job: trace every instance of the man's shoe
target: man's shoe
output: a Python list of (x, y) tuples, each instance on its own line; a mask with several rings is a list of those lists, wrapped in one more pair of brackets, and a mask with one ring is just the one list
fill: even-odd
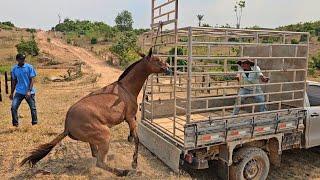
[(13, 124), (14, 127), (19, 127), (19, 124)]
[(37, 122), (32, 122), (32, 125), (37, 125), (39, 123)]

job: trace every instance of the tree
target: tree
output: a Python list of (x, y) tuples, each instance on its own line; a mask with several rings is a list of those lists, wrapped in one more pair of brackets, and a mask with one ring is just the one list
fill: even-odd
[(237, 1), (235, 6), (234, 9), (236, 16), (236, 21), (237, 19), (236, 26), (239, 30), (241, 24), (242, 16), (243, 9), (246, 7), (246, 3), (245, 0), (239, 0), (241, 1)]
[(121, 31), (130, 31), (134, 28), (132, 27), (133, 25), (133, 21), (134, 23), (132, 16), (132, 15), (129, 11), (125, 10), (120, 13), (119, 13), (115, 19), (116, 27)]
[(199, 23), (199, 27), (201, 27), (201, 23), (204, 17), (205, 16), (200, 14), (198, 15), (197, 16)]
[(132, 31), (128, 31), (118, 34), (118, 36), (116, 42), (111, 46), (109, 50), (116, 56), (118, 57), (120, 61), (120, 65), (124, 67), (128, 65), (131, 62), (139, 58), (136, 52), (140, 49), (138, 48), (137, 43), (137, 35)]

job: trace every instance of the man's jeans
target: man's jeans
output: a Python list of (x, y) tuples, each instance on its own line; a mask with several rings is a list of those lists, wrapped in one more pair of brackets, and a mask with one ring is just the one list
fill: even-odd
[[(253, 90), (246, 89), (244, 88), (240, 88), (240, 90), (238, 96), (244, 95), (253, 94)], [(259, 95), (255, 96), (250, 96), (254, 98), (257, 103), (263, 103), (265, 102), (265, 98), (264, 95)], [(236, 99), (236, 101), (235, 106), (236, 106), (233, 111), (233, 115), (235, 115), (239, 114), (240, 109), (241, 108), (237, 106), (238, 104), (238, 99)], [(259, 105), (259, 112), (262, 112), (266, 111), (266, 106), (264, 103), (263, 105)], [(256, 94), (259, 94), (263, 93), (262, 90), (258, 90), (260, 89), (256, 90)], [(240, 97), (241, 99), (241, 104), (243, 104), (243, 102), (246, 97)]]
[(30, 108), (31, 112), (32, 120), (32, 124), (37, 124), (37, 114), (35, 102), (35, 96), (33, 93), (30, 98), (27, 99), (24, 95), (17, 93), (16, 93), (13, 99), (11, 108), (12, 118), (12, 123), (13, 125), (17, 125), (19, 124), (18, 117), (18, 112), (17, 112), (20, 105), (23, 99), (25, 99), (27, 102)]

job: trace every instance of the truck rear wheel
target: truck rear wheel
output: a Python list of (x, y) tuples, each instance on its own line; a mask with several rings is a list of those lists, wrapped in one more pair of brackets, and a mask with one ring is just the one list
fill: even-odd
[(270, 165), (268, 156), (267, 155), (262, 149), (253, 147), (248, 147), (250, 148), (243, 148), (236, 152), (234, 156), (233, 157), (233, 164), (230, 168), (230, 178), (234, 180), (255, 180), (266, 179), (268, 175)]

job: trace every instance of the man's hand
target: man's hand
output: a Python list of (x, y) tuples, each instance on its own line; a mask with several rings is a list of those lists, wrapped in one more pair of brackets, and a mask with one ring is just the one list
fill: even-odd
[(240, 81), (241, 77), (240, 74), (237, 74), (235, 78), (237, 81)]
[(265, 76), (261, 76), (261, 80), (263, 83), (267, 83), (268, 82), (270, 78)]
[(13, 100), (13, 96), (12, 92), (9, 96), (9, 99), (12, 100)]
[(32, 92), (28, 91), (25, 97), (27, 98), (25, 99), (29, 99), (31, 97), (31, 93)]

